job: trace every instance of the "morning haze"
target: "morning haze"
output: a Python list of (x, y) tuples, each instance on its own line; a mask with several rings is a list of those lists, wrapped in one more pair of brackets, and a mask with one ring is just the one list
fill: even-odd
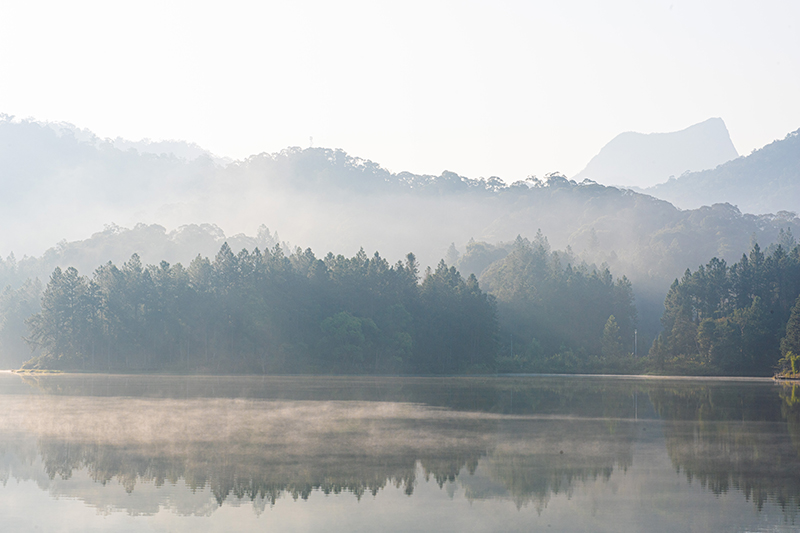
[(2, 5), (0, 82), (0, 369), (0, 444), (0, 520), (13, 531), (264, 531), (692, 531), (795, 530), (800, 504), (800, 245), (800, 67), (799, 7), (790, 1), (751, 6), (710, 3), (446, 2), (389, 4), (304, 2), (208, 6), (185, 3)]

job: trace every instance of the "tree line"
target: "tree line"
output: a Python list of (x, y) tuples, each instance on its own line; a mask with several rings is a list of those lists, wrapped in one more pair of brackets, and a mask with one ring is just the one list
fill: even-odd
[(666, 373), (696, 373), (736, 375), (771, 375), (789, 351), (800, 355), (800, 249), (797, 245), (788, 250), (779, 244), (765, 254), (756, 243), (749, 254), (744, 254), (739, 261), (730, 266), (716, 257), (693, 272), (688, 269), (680, 280), (675, 280), (667, 294), (662, 322), (663, 330), (654, 343), (650, 352), (654, 368)]
[(320, 259), (308, 248), (285, 255), (280, 245), (235, 254), (226, 243), (212, 260), (199, 255), (186, 267), (166, 263), (144, 266), (136, 254), (119, 267), (110, 262), (84, 277), (75, 268), (55, 269), (43, 293), (38, 281), (27, 281), (18, 289), (7, 288), (0, 296), (0, 351), (20, 351), (25, 341), (37, 354), (24, 367), (100, 371), (164, 371), (218, 373), (447, 374), (501, 372), (653, 372), (679, 374), (769, 375), (782, 366), (796, 374), (800, 355), (800, 247), (773, 246), (764, 253), (757, 244), (733, 266), (717, 257), (674, 282), (666, 298), (660, 333), (646, 357), (632, 357), (637, 316), (631, 283), (624, 276), (616, 280), (605, 265), (599, 268), (577, 262), (571, 251), (553, 252), (541, 233), (532, 241), (518, 237), (505, 257), (493, 263), (482, 275), (483, 291), (474, 275), (465, 278), (445, 261), (421, 274), (414, 254), (392, 265), (377, 253), (370, 257), (362, 250), (352, 258), (330, 254)]
[(435, 270), (427, 269), (421, 280), (414, 254), (392, 266), (377, 253), (371, 258), (362, 250), (352, 258), (330, 254), (319, 260), (310, 249), (285, 256), (280, 246), (262, 252), (258, 248), (234, 254), (226, 242), (213, 260), (199, 256), (185, 268), (180, 263), (143, 266), (137, 254), (119, 268), (110, 262), (97, 269), (89, 279), (73, 268), (55, 269), (42, 295), (41, 310), (28, 320), (29, 340), (42, 354), (25, 365), (34, 367), (115, 371), (153, 371), (162, 370), (251, 373), (453, 373), (489, 371), (494, 361), (497, 326), (493, 299), (481, 290), (474, 275), (466, 279), (442, 261)]
[[(270, 249), (233, 252), (226, 242), (212, 260), (199, 255), (186, 267), (166, 263), (144, 266), (136, 253), (120, 267), (110, 262), (96, 269), (89, 278), (74, 268), (55, 268), (41, 298), (41, 310), (27, 319), (27, 341), (39, 354), (23, 367), (104, 371), (161, 371), (221, 373), (293, 373), (446, 374), (531, 371), (601, 371), (630, 356), (629, 341), (636, 318), (630, 283), (624, 278), (615, 281), (609, 270), (565, 263), (573, 257), (551, 251), (541, 234), (533, 243), (521, 238), (499, 272), (486, 278), (498, 298), (482, 290), (474, 274), (466, 278), (443, 261), (421, 274), (414, 254), (393, 265), (376, 253), (371, 258), (362, 250), (352, 258), (330, 254), (320, 259), (309, 249), (297, 249), (287, 257), (279, 244)], [(31, 308), (18, 305), (18, 313)]]

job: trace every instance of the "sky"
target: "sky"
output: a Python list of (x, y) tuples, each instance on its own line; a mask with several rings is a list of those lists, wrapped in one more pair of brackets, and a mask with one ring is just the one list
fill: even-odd
[(612, 137), (629, 130), (643, 133), (676, 131), (712, 117), (723, 117), (737, 151), (744, 155), (800, 127), (800, 1), (677, 1), (405, 1), (177, 2), (140, 0), (135, 2), (49, 2), (5, 0), (0, 6), (0, 113), (46, 121), (65, 121), (93, 131), (101, 137), (162, 140), (179, 139), (197, 143), (218, 155), (238, 159), (291, 146), (339, 148), (395, 171), (438, 174), (447, 169), (472, 178), (497, 176), (508, 182), (550, 172), (577, 173)]

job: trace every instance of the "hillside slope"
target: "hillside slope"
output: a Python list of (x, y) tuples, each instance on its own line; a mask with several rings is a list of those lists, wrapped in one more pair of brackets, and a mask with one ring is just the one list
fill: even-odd
[[(27, 276), (47, 278), (55, 265), (79, 267), (83, 272), (111, 260), (120, 264), (136, 251), (147, 262), (188, 262), (198, 253), (210, 256), (225, 239), (234, 247), (272, 246), (278, 239), (267, 232), (248, 239), (263, 225), (280, 232), (281, 240), (312, 249), (320, 257), (330, 252), (352, 256), (362, 247), (369, 253), (376, 251), (394, 263), (413, 250), (423, 268), (449, 255), (451, 263), (461, 251), (464, 274), (479, 272), (505, 254), (490, 247), (522, 237), (533, 238), (540, 229), (554, 250), (569, 248), (579, 260), (599, 265), (605, 262), (619, 275), (627, 275), (634, 284), (642, 324), (656, 330), (664, 297), (671, 281), (715, 256), (733, 262), (750, 249), (753, 238), (765, 247), (791, 234), (800, 235), (800, 220), (793, 213), (754, 216), (725, 203), (685, 211), (654, 197), (585, 180), (580, 183), (557, 174), (506, 184), (498, 178), (472, 179), (446, 171), (438, 175), (392, 173), (374, 162), (326, 148), (288, 148), (276, 154), (260, 154), (221, 167), (203, 156), (192, 161), (168, 154), (157, 155), (115, 148), (107, 143), (91, 144), (33, 122), (0, 122), (0, 186), (9, 193), (0, 198), (0, 255), (15, 251), (18, 258), (0, 263), (0, 285), (19, 285)], [(471, 239), (488, 252), (479, 260), (467, 244)]]
[(742, 211), (754, 213), (776, 213), (782, 210), (796, 212), (800, 211), (800, 129), (788, 134), (783, 140), (777, 140), (747, 156), (730, 161), (713, 169), (690, 173), (641, 191), (668, 201), (684, 209), (690, 209), (718, 202), (725, 202), (738, 206)]

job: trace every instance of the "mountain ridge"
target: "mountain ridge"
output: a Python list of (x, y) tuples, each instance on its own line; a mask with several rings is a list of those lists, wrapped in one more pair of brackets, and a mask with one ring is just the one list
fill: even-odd
[(689, 171), (697, 171), (715, 167), (738, 156), (723, 120), (719, 118), (712, 118), (676, 132), (643, 134), (635, 132), (625, 132), (618, 135), (610, 141), (593, 157), (582, 171), (575, 175), (574, 179), (588, 178), (608, 185), (627, 186), (633, 185), (642, 186), (652, 185)]
[(785, 138), (777, 140), (749, 154), (704, 171), (689, 173), (654, 186), (637, 190), (642, 193), (656, 196), (684, 209), (693, 209), (711, 202), (726, 202), (737, 206), (744, 211), (756, 213), (777, 213), (781, 211), (800, 212), (800, 129), (787, 134)]
[[(33, 123), (16, 124), (0, 121), (0, 187), (13, 193), (0, 198), (0, 223), (7, 230), (0, 235), (0, 252), (26, 254), (12, 244), (41, 241), (42, 251), (31, 260), (5, 261), (0, 264), (0, 285), (19, 283), (27, 277), (48, 277), (54, 265), (90, 268), (111, 261), (122, 264), (134, 251), (148, 261), (188, 262), (198, 253), (211, 254), (224, 238), (236, 247), (262, 246), (279, 241), (269, 233), (246, 237), (263, 225), (280, 232), (281, 239), (316, 251), (351, 256), (361, 248), (395, 261), (415, 252), (421, 267), (436, 265), (442, 257), (455, 257), (470, 242), (481, 243), (495, 261), (501, 254), (491, 252), (491, 246), (542, 233), (553, 247), (589, 264), (606, 264), (616, 273), (632, 280), (640, 313), (640, 333), (657, 331), (665, 294), (674, 278), (716, 256), (731, 263), (751, 248), (754, 239), (766, 247), (780, 240), (781, 232), (800, 235), (800, 218), (788, 211), (770, 215), (750, 215), (730, 204), (722, 203), (684, 211), (663, 199), (586, 180), (579, 182), (556, 173), (507, 184), (497, 177), (472, 179), (445, 170), (439, 176), (388, 171), (378, 163), (329, 148), (289, 148), (273, 154), (258, 154), (222, 167), (203, 157), (190, 161), (173, 156), (124, 151), (105, 143), (93, 146), (68, 136), (60, 137), (47, 127)], [(460, 264), (465, 269), (483, 270), (474, 260)], [(97, 233), (103, 223), (110, 229)]]

